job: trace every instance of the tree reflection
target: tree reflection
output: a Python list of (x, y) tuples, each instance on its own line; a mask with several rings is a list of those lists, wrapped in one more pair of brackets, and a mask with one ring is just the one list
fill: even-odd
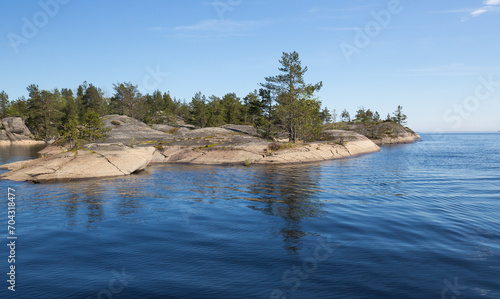
[(322, 211), (323, 205), (316, 197), (319, 183), (319, 166), (303, 165), (295, 165), (291, 166), (265, 166), (257, 169), (255, 176), (256, 180), (250, 187), (253, 196), (257, 197), (260, 201), (265, 202), (265, 207), (250, 207), (268, 215), (280, 217), (284, 220), (283, 226), (278, 230), (283, 239), (285, 249), (291, 254), (297, 254), (300, 250), (302, 246), (302, 238), (308, 234), (303, 231), (301, 223), (303, 219), (318, 217)]
[(68, 198), (64, 207), (68, 221), (68, 225), (72, 226), (76, 224), (78, 215), (78, 210), (81, 204), (84, 204), (87, 210), (86, 213), (86, 221), (88, 229), (96, 229), (95, 224), (104, 221), (103, 196), (105, 189), (101, 181), (93, 180), (95, 181), (83, 182), (81, 181), (77, 182), (67, 183), (64, 185), (67, 190)]

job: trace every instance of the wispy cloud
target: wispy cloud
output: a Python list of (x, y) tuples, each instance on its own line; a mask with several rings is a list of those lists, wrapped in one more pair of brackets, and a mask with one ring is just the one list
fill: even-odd
[(486, 13), (486, 12), (494, 10), (499, 4), (500, 6), (500, 0), (486, 0), (484, 1), (483, 2), (484, 6), (480, 8), (474, 9), (471, 13), (470, 11), (469, 15), (462, 18), (462, 21), (466, 21), (470, 18), (468, 17), (471, 16), (475, 18)]
[(481, 9), (477, 9), (470, 13), (471, 16), (476, 17), (488, 11), (486, 8), (479, 8)]
[(354, 31), (362, 29), (358, 27), (327, 27), (329, 28), (324, 28), (325, 30), (330, 31)]
[(264, 24), (264, 22), (250, 21), (244, 21), (222, 20), (211, 19), (209, 20), (204, 20), (194, 24), (171, 27), (152, 27), (148, 28), (149, 31), (166, 33), (166, 37), (189, 38), (209, 38), (214, 37), (218, 38), (222, 37), (241, 36), (249, 35), (252, 29)]
[(446, 77), (459, 76), (474, 76), (479, 75), (485, 73), (495, 73), (500, 71), (498, 68), (491, 67), (477, 66), (473, 66), (467, 65), (463, 63), (454, 63), (452, 64), (442, 65), (425, 67), (419, 68), (402, 70), (393, 74), (399, 76), (416, 76), (429, 77), (442, 76)]
[(475, 8), (466, 8), (462, 9), (454, 9), (446, 10), (430, 11), (427, 13), (436, 14), (447, 14), (464, 13), (470, 13)]
[(316, 13), (321, 11), (322, 10), (318, 7), (317, 6), (313, 7), (306, 12), (310, 13)]
[(310, 8), (307, 12), (310, 13), (314, 13), (325, 12), (329, 13), (336, 12), (354, 12), (366, 10), (371, 9), (375, 7), (375, 5), (371, 4), (367, 5), (358, 5), (349, 7), (337, 8), (331, 8), (315, 6)]

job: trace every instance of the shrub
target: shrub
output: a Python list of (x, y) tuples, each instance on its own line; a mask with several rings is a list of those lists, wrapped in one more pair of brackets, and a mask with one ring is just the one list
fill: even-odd
[(270, 154), (284, 148), (284, 145), (280, 143), (274, 142), (269, 144), (268, 143), (267, 150), (267, 154)]
[(166, 133), (173, 135), (177, 134), (177, 133), (179, 130), (179, 128), (177, 127), (175, 127), (171, 129)]
[(164, 149), (163, 145), (166, 143), (162, 140), (160, 140), (160, 141), (156, 143), (154, 147), (159, 150), (163, 150)]
[(244, 162), (244, 166), (249, 167), (251, 164), (251, 162), (249, 158), (247, 158)]

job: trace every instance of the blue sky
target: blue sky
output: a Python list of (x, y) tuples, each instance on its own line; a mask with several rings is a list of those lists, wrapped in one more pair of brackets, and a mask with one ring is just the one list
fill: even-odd
[(208, 96), (236, 92), (241, 98), (258, 87), (265, 77), (277, 74), (282, 52), (299, 51), (303, 65), (310, 68), (304, 79), (311, 84), (322, 80), (325, 87), (317, 94), (325, 107), (339, 111), (347, 108), (352, 115), (360, 105), (378, 111), (383, 117), (401, 104), (409, 118), (409, 126), (419, 131), (500, 131), (500, 35), (497, 31), (500, 24), (500, 0), (449, 0), (433, 1), (399, 0), (303, 1), (293, 0), (115, 1), (44, 0), (40, 1), (3, 1), (0, 16), (2, 42), (0, 46), (0, 89), (8, 93), (11, 100), (27, 95), (26, 87), (34, 82), (44, 89), (75, 88), (85, 80), (103, 89), (111, 97), (114, 83), (128, 81), (138, 85), (144, 93), (158, 89), (169, 92), (175, 97), (188, 100), (199, 90)]

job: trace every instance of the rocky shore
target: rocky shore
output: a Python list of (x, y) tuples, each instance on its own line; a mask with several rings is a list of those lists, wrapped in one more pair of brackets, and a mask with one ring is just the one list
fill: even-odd
[[(245, 165), (305, 163), (352, 157), (358, 155), (376, 152), (381, 149), (374, 141), (354, 131), (336, 130), (324, 130), (319, 141), (307, 143), (287, 143), (271, 142), (260, 138), (253, 126), (229, 125), (213, 128), (195, 128), (183, 125), (171, 126), (161, 124), (150, 126), (129, 117), (117, 115), (103, 116), (105, 126), (111, 129), (108, 134), (106, 143), (89, 144), (78, 150), (68, 150), (64, 147), (50, 146), (40, 152), (41, 158), (7, 164), (0, 167), (9, 171), (0, 175), (1, 179), (17, 181), (28, 181), (38, 183), (129, 175), (143, 170), (150, 164), (182, 163), (212, 165)], [(378, 140), (380, 144), (418, 141), (419, 136), (406, 132), (408, 136), (399, 135), (387, 136)]]
[(25, 124), (23, 120), (19, 117), (7, 117), (0, 120), (0, 146), (11, 145), (28, 145), (45, 144), (45, 141), (38, 141), (33, 139), (31, 133)]
[(406, 144), (421, 141), (421, 136), (410, 129), (393, 122), (373, 122), (371, 123), (339, 123), (333, 124), (334, 127), (343, 130), (356, 132), (369, 138), (378, 145)]

